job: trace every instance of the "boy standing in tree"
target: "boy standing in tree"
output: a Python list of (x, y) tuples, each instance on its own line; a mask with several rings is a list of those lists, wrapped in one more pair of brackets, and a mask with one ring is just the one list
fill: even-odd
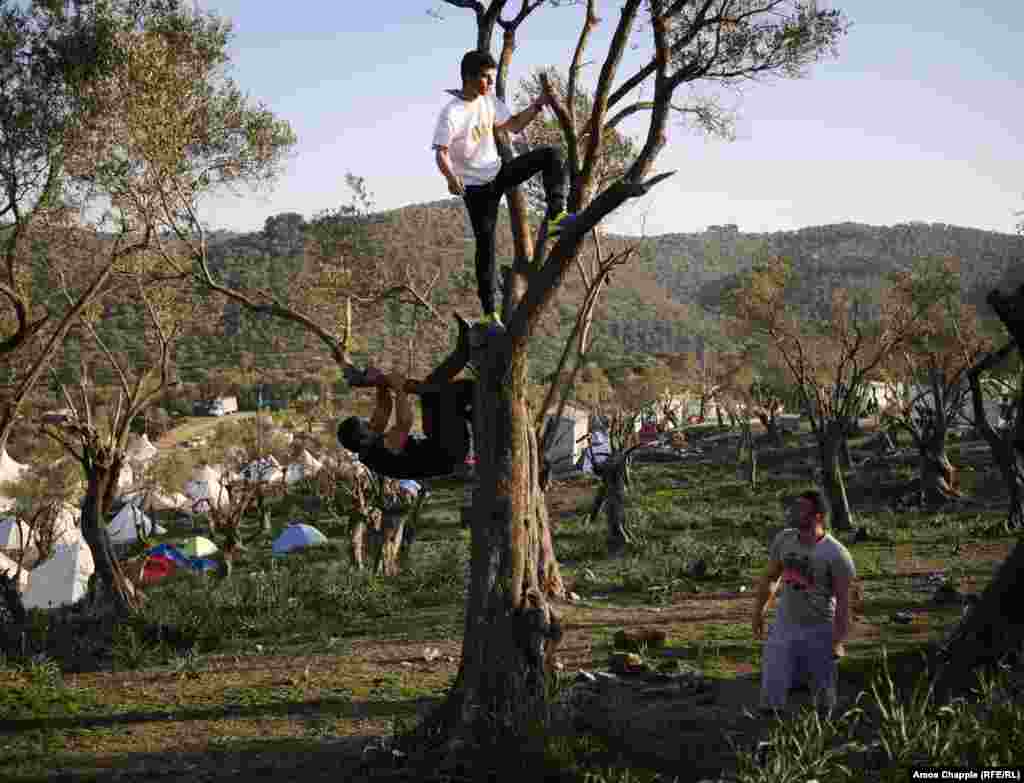
[(546, 215), (548, 236), (554, 236), (570, 225), (574, 217), (565, 212), (566, 190), (564, 163), (560, 151), (552, 146), (536, 149), (503, 163), (498, 152), (494, 133), (518, 133), (537, 117), (551, 98), (547, 92), (518, 114), (512, 115), (507, 106), (493, 94), (497, 65), (490, 53), (470, 50), (461, 61), (462, 88), (442, 110), (433, 137), (436, 165), (447, 181), (449, 193), (464, 197), (476, 242), (475, 264), (479, 297), (489, 332), (497, 332), (503, 328), (495, 305), (495, 229), (500, 199), (505, 191), (524, 182), (540, 171), (547, 203)]

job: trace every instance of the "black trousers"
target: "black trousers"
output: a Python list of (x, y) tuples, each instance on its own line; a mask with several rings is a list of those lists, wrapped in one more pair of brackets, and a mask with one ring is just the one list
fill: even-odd
[(484, 185), (466, 186), (464, 198), (476, 242), (475, 264), (479, 298), (485, 315), (495, 312), (495, 231), (500, 199), (505, 191), (526, 181), (539, 172), (542, 176), (547, 205), (547, 217), (553, 217), (564, 210), (566, 201), (566, 185), (565, 166), (560, 150), (554, 147), (542, 147), (519, 156), (503, 164), (494, 180)]
[(471, 380), (462, 380), (425, 391), (419, 391), (424, 435), (431, 447), (451, 460), (454, 465), (462, 463), (472, 450), (471, 430), (473, 417), (473, 402), (475, 382)]

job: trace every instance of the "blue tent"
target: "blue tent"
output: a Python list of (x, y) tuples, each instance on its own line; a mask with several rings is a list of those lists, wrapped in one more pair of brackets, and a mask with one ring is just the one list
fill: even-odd
[(191, 558), (172, 545), (168, 544), (160, 544), (146, 551), (147, 556), (157, 555), (165, 557), (172, 561), (179, 567), (192, 568)]
[(321, 532), (314, 527), (304, 524), (289, 524), (272, 544), (272, 553), (277, 554), (285, 554), (295, 550), (326, 544), (328, 540)]

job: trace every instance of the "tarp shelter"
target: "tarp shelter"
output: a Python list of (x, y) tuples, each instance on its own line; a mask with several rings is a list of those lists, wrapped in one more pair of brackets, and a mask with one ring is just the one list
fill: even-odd
[(286, 475), (279, 462), (272, 454), (253, 461), (242, 468), (239, 472), (240, 478), (254, 482), (280, 482)]
[(328, 540), (319, 530), (312, 526), (300, 523), (288, 525), (273, 543), (271, 551), (275, 554), (285, 554), (297, 550), (327, 544)]
[(35, 537), (31, 529), (26, 523), (17, 521), (14, 517), (5, 517), (0, 522), (0, 550), (19, 550), (34, 545)]
[(57, 547), (51, 558), (33, 569), (28, 588), (23, 595), (23, 602), (26, 609), (56, 607), (66, 604), (73, 604), (85, 595), (89, 578), (93, 573), (95, 567), (91, 551), (85, 541), (81, 539), (70, 546)]
[(217, 552), (218, 548), (213, 542), (206, 538), (201, 536), (192, 536), (183, 541), (179, 547), (180, 551), (191, 558), (195, 558), (204, 557)]
[(108, 526), (107, 530), (112, 544), (124, 544), (133, 542), (138, 540), (138, 533), (137, 526), (141, 528), (146, 535), (167, 533), (166, 529), (155, 523), (141, 510), (131, 504), (126, 504), (115, 516)]
[(608, 436), (604, 431), (596, 430), (591, 433), (589, 445), (583, 449), (583, 454), (580, 465), (582, 471), (586, 473), (594, 473), (594, 465), (601, 465), (611, 454), (611, 448)]
[(582, 452), (583, 444), (581, 440), (589, 431), (590, 414), (582, 408), (571, 405), (565, 405), (560, 417), (554, 416), (558, 409), (551, 409), (545, 415), (544, 423), (545, 443), (544, 457), (556, 473), (572, 469), (578, 462)]
[(218, 508), (222, 505), (230, 502), (228, 490), (221, 482), (221, 473), (207, 465), (199, 467), (194, 471), (192, 479), (184, 486), (184, 492), (193, 502), (193, 508), (199, 509), (198, 501), (206, 500), (213, 508)]
[[(8, 577), (13, 579), (18, 572), (18, 563), (0, 552), (0, 572), (6, 572)], [(20, 593), (24, 593), (29, 581), (29, 569), (22, 567), (18, 579), (17, 588)]]

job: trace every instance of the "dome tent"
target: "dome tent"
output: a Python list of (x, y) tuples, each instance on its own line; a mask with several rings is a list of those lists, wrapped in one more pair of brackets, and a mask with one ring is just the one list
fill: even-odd
[(210, 540), (201, 536), (191, 536), (183, 541), (178, 547), (181, 552), (191, 558), (200, 558), (218, 552), (217, 546)]
[(106, 528), (112, 544), (125, 544), (134, 542), (138, 540), (138, 533), (137, 526), (140, 526), (146, 535), (167, 533), (166, 529), (155, 523), (141, 510), (130, 504), (125, 504)]
[(93, 574), (95, 567), (91, 551), (83, 538), (69, 546), (58, 547), (52, 557), (34, 569), (30, 578), (28, 587), (23, 597), (23, 603), (26, 609), (37, 608), (53, 608), (66, 604), (73, 604), (83, 597), (87, 591), (89, 577)]
[(315, 527), (306, 524), (294, 523), (287, 526), (273, 543), (272, 548), (273, 554), (286, 554), (290, 552), (315, 546), (320, 546), (328, 543), (327, 537)]

